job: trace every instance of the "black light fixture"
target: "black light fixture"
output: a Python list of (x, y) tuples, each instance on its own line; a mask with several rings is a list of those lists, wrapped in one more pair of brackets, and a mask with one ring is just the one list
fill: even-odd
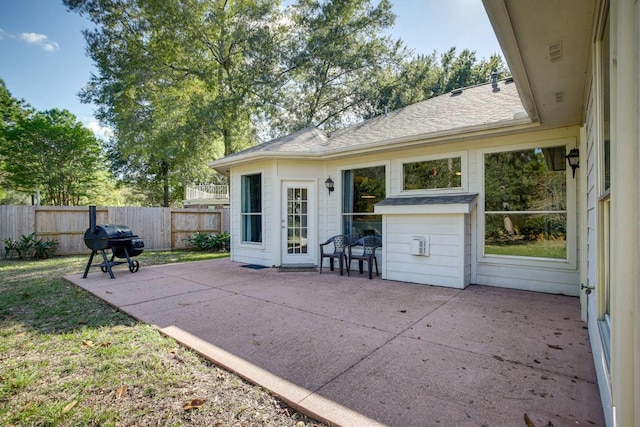
[(328, 177), (326, 181), (325, 180), (325, 185), (328, 190), (329, 194), (334, 191), (334, 181), (330, 178), (332, 177)]
[(564, 157), (566, 158), (569, 165), (572, 169), (573, 174), (573, 178), (575, 178), (575, 171), (579, 166), (579, 151), (576, 147), (570, 150), (570, 152)]

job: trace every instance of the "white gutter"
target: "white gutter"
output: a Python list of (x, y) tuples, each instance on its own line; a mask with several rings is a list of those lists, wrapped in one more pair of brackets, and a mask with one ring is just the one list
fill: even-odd
[(284, 159), (291, 158), (300, 159), (321, 160), (334, 159), (364, 152), (371, 153), (411, 147), (417, 145), (430, 145), (454, 141), (492, 136), (509, 131), (518, 131), (540, 126), (539, 122), (532, 122), (529, 117), (494, 123), (485, 124), (437, 132), (431, 132), (406, 136), (367, 143), (314, 152), (302, 152), (296, 151), (288, 152), (276, 151), (272, 152), (266, 151), (259, 151), (229, 158), (222, 158), (208, 163), (209, 166), (223, 173), (227, 172), (229, 167), (241, 165), (259, 159)]

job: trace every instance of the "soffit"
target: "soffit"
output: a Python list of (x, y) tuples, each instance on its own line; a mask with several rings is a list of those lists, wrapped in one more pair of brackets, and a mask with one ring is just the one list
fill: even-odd
[(483, 0), (491, 22), (508, 64), (512, 72), (525, 108), (534, 121), (537, 117), (543, 125), (553, 127), (581, 124), (584, 110), (585, 88), (590, 68), (590, 57), (596, 0), (538, 0), (534, 1), (514, 0)]

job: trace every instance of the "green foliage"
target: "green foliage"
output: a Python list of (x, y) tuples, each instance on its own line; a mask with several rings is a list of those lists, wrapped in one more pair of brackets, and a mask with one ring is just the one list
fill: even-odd
[(29, 259), (29, 258), (44, 259), (51, 257), (55, 253), (60, 243), (56, 240), (50, 240), (36, 239), (34, 232), (27, 236), (22, 235), (19, 240), (14, 240), (10, 238), (4, 240), (5, 251), (4, 258), (8, 258)]
[(461, 187), (461, 157), (440, 159), (409, 163), (403, 164), (404, 190), (430, 189), (437, 189)]
[(214, 234), (196, 232), (196, 234), (188, 237), (185, 240), (199, 250), (204, 251), (224, 251), (228, 249), (228, 245), (230, 241), (230, 233), (224, 232), (218, 235)]
[(207, 178), (211, 173), (206, 163), (217, 157), (237, 151), (255, 143), (252, 117), (262, 98), (272, 92), (271, 86), (278, 86), (276, 57), (280, 53), (278, 35), (279, 2), (256, 0), (179, 0), (156, 2), (129, 0), (115, 3), (109, 0), (66, 0), (65, 4), (71, 9), (89, 17), (96, 26), (85, 32), (89, 53), (98, 71), (82, 94), (82, 100), (98, 104), (98, 118), (115, 128), (115, 136), (108, 148), (114, 172), (123, 176), (147, 196), (149, 203), (168, 206), (182, 199), (184, 184)]
[(506, 77), (509, 72), (501, 57), (497, 53), (488, 59), (476, 60), (475, 52), (464, 49), (460, 54), (456, 54), (457, 49), (453, 47), (440, 56), (435, 52), (429, 55), (421, 55), (415, 56), (405, 53), (395, 65), (379, 70), (377, 75), (370, 76), (369, 81), (376, 82), (369, 90), (366, 96), (370, 107), (362, 114), (366, 117), (371, 117), (440, 95), (447, 93), (455, 89), (485, 83), (490, 81), (492, 71), (497, 71), (499, 79)]
[(213, 180), (207, 162), (256, 144), (260, 139), (269, 139), (310, 126), (332, 131), (366, 118), (438, 95), (459, 87), (487, 82), (495, 69), (501, 78), (507, 71), (499, 55), (477, 62), (474, 52), (464, 50), (458, 55), (454, 47), (439, 57), (435, 54), (415, 57), (403, 44), (384, 35), (395, 23), (390, 0), (297, 0), (281, 10), (280, 1), (260, 0), (121, 0), (63, 0), (69, 9), (89, 18), (95, 26), (84, 32), (88, 53), (98, 70), (81, 94), (83, 101), (98, 104), (97, 116), (103, 123), (111, 125), (115, 133), (107, 148), (114, 175), (122, 177), (144, 197), (143, 204), (170, 206), (181, 201), (184, 187), (191, 182)]
[(533, 215), (526, 220), (521, 230), (521, 232), (527, 240), (564, 240), (566, 233), (566, 219), (564, 215)]
[(94, 179), (99, 170), (104, 169), (101, 144), (90, 130), (82, 125), (73, 114), (65, 110), (54, 109), (44, 112), (37, 112), (17, 118), (14, 123), (3, 132), (7, 142), (0, 147), (0, 153), (4, 160), (3, 168), (6, 173), (5, 179), (14, 189), (28, 193), (34, 193), (38, 189), (42, 192), (44, 204), (69, 206), (82, 204), (86, 199), (87, 193), (94, 183)]
[(347, 123), (362, 116), (362, 111), (368, 107), (371, 89), (380, 85), (377, 78), (385, 67), (396, 65), (401, 57), (402, 47), (400, 42), (395, 42), (382, 34), (393, 26), (395, 19), (389, 0), (382, 0), (374, 7), (369, 0), (328, 1), (300, 0), (289, 9), (291, 25), (287, 58), (290, 79), (279, 96), (278, 108), (271, 117), (274, 127), (281, 131), (288, 132), (311, 126), (319, 127), (328, 132), (343, 127)]

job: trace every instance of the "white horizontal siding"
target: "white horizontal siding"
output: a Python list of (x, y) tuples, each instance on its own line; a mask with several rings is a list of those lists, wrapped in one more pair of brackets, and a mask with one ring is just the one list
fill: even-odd
[(579, 296), (579, 286), (576, 286), (579, 280), (579, 275), (578, 271), (516, 265), (493, 264), (481, 263), (478, 266), (477, 278), (476, 280), (477, 284), (511, 288), (575, 296)]
[[(460, 288), (466, 287), (465, 278), (465, 230), (464, 214), (437, 214), (403, 215), (394, 214), (383, 216), (385, 234), (384, 238), (383, 255), (385, 266), (383, 273), (385, 279)], [(421, 256), (411, 255), (411, 245), (414, 236), (429, 236), (429, 256)]]

